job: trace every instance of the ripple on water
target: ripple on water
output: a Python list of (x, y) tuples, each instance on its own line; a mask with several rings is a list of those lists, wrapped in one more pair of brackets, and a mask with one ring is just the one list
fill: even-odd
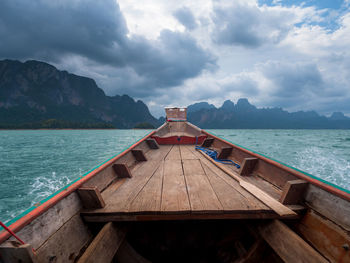
[[(58, 190), (79, 176), (123, 150), (133, 142), (145, 135), (149, 131), (137, 130), (114, 130), (76, 131), (0, 131), (0, 159), (2, 163), (0, 167), (0, 220), (6, 221), (18, 214), (30, 206)], [(213, 131), (222, 137), (242, 146), (265, 155), (336, 184), (350, 190), (350, 131), (341, 130), (240, 130), (220, 130)]]
[(35, 203), (45, 198), (63, 187), (76, 178), (84, 174), (92, 168), (110, 158), (149, 132), (145, 130), (55, 130), (46, 131), (41, 130), (37, 131), (0, 131), (0, 144), (2, 148), (0, 152), (0, 159), (2, 164), (0, 167), (0, 219), (5, 222), (14, 217)]

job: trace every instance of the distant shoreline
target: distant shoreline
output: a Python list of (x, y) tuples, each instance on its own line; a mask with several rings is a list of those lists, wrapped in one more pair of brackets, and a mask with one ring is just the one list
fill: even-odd
[(116, 128), (50, 128), (46, 129), (42, 128), (38, 129), (28, 129), (22, 128), (24, 129), (19, 128), (17, 129), (0, 129), (0, 131), (23, 130), (152, 130), (154, 129), (150, 129), (144, 128), (146, 129), (140, 128), (132, 128), (128, 129)]

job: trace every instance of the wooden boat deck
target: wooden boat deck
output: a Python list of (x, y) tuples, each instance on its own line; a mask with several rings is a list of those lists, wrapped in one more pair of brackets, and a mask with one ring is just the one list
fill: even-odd
[[(260, 218), (280, 218), (280, 216), (250, 193), (240, 186), (238, 182), (221, 170), (215, 165), (209, 161), (201, 154), (195, 150), (193, 145), (160, 145), (159, 149), (146, 152), (147, 161), (139, 163), (131, 169), (132, 177), (125, 179), (122, 185), (118, 182), (111, 186), (103, 193), (106, 204), (104, 208), (92, 210), (85, 210), (81, 213), (85, 220), (94, 222), (150, 220), (197, 219), (217, 219), (232, 218), (237, 219)], [(250, 178), (249, 180), (266, 188), (272, 197), (278, 197), (279, 193), (271, 187), (263, 186), (263, 182)], [(238, 174), (236, 168), (231, 166), (232, 171)]]

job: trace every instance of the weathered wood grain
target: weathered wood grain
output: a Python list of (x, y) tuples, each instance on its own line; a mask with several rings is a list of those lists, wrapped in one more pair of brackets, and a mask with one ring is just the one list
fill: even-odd
[(207, 165), (203, 164), (203, 167), (208, 178), (224, 210), (228, 212), (233, 211), (248, 211), (256, 207), (252, 207), (249, 201), (245, 196), (238, 192), (238, 191), (210, 169)]
[(116, 178), (116, 176), (112, 166), (110, 166), (101, 171), (95, 176), (83, 184), (82, 187), (97, 187), (97, 189), (101, 192), (107, 188)]
[(110, 222), (105, 225), (94, 239), (87, 249), (81, 257), (76, 263), (102, 263), (111, 262), (120, 245), (125, 238), (126, 230), (122, 228), (119, 228)]
[(199, 159), (195, 159), (193, 160), (182, 160), (184, 173), (188, 175), (195, 174), (205, 174)]
[(246, 176), (250, 175), (253, 171), (255, 167), (258, 162), (258, 159), (256, 158), (244, 158), (243, 162), (239, 171), (239, 174), (243, 176)]
[(65, 224), (54, 233), (37, 251), (37, 255), (41, 262), (53, 262), (57, 263), (74, 262), (77, 257), (80, 253), (81, 249), (93, 238), (88, 228), (82, 220), (79, 213), (72, 218)]
[(350, 208), (349, 201), (345, 200), (322, 189), (314, 185), (310, 184), (306, 192), (305, 199), (308, 205), (322, 215), (326, 217), (334, 222), (338, 224), (348, 231), (350, 231)]
[(180, 145), (180, 147), (181, 159), (184, 160), (190, 159), (190, 160), (194, 159), (198, 159), (198, 157), (196, 157), (189, 149), (188, 150), (186, 146), (182, 145)]
[[(18, 232), (16, 234), (25, 242), (30, 244), (36, 250), (53, 234), (74, 215), (81, 210), (82, 206), (80, 199), (75, 192), (60, 201), (54, 206), (48, 210)], [(9, 240), (15, 240), (12, 236)]]
[(164, 165), (164, 173), (163, 186), (161, 207), (161, 211), (167, 213), (183, 211), (190, 211), (190, 205), (186, 187), (185, 179), (183, 173), (182, 167), (181, 160), (165, 160)]
[(147, 161), (149, 162), (144, 162), (142, 166), (134, 172), (134, 177), (128, 180), (118, 188), (118, 190), (113, 193), (106, 201), (106, 205), (104, 208), (95, 210), (95, 211), (106, 212), (116, 211), (123, 212), (128, 212), (130, 205), (134, 199), (145, 185), (159, 166), (159, 162), (155, 161)]
[(270, 208), (265, 205), (261, 202), (255, 197), (240, 186), (239, 183), (223, 171), (218, 167), (214, 165), (210, 161), (197, 151), (192, 148), (193, 147), (188, 147), (188, 149), (192, 151), (200, 160), (203, 164), (210, 168), (213, 172), (228, 184), (232, 187), (243, 196), (246, 197), (249, 202), (249, 205), (250, 209), (257, 211), (270, 210)]
[(227, 159), (232, 152), (233, 148), (231, 147), (225, 147), (221, 148), (218, 155), (218, 159)]
[(302, 180), (294, 180), (292, 181), (287, 181), (286, 185), (284, 186), (280, 200), (281, 204), (290, 204), (288, 205), (294, 204), (298, 204), (302, 202), (304, 198), (305, 192), (307, 188), (308, 184), (306, 181)]
[[(223, 208), (214, 191), (199, 161), (200, 160), (183, 160), (183, 165), (188, 194), (192, 212), (197, 212), (212, 211), (222, 212)], [(193, 172), (192, 168), (196, 168), (196, 172)]]
[(132, 176), (131, 172), (127, 164), (121, 163), (115, 163), (117, 164), (113, 164), (113, 166), (112, 166), (118, 178), (131, 178)]
[(278, 220), (273, 220), (273, 221), (262, 226), (258, 227), (259, 231), (262, 236), (267, 242), (282, 259), (284, 262), (291, 263), (297, 262), (304, 263), (324, 263), (329, 262), (322, 256), (300, 237), (282, 222)]
[(131, 150), (131, 151), (133, 155), (137, 161), (147, 161), (147, 157), (146, 159), (144, 152), (141, 150)]
[(178, 145), (174, 145), (167, 156), (166, 157), (165, 159), (168, 160), (181, 160), (181, 157), (179, 147)]
[[(100, 213), (123, 212), (128, 212), (131, 204), (136, 197), (146, 184), (161, 164), (160, 160), (164, 159), (170, 151), (171, 147), (165, 147), (161, 146), (154, 154), (158, 157), (157, 161), (150, 158), (147, 162), (140, 162), (133, 170), (133, 178), (127, 178), (125, 182), (118, 187), (116, 191), (109, 193), (109, 197), (105, 200), (106, 204), (104, 208), (89, 211), (93, 213)], [(84, 211), (84, 213), (90, 213), (88, 211)]]
[(164, 168), (164, 161), (161, 161), (160, 165), (156, 171), (136, 197), (130, 205), (129, 212), (153, 212), (160, 211), (160, 207), (162, 194), (163, 176)]
[(105, 207), (105, 203), (102, 197), (100, 191), (96, 188), (98, 187), (82, 187), (77, 190), (84, 207), (88, 209), (101, 208)]
[(294, 217), (298, 215), (293, 211), (287, 207), (277, 201), (270, 196), (266, 193), (254, 185), (243, 180), (239, 177), (239, 175), (234, 173), (223, 165), (216, 162), (204, 153), (200, 152), (205, 158), (218, 167), (223, 171), (239, 182), (240, 186), (252, 194), (261, 201), (272, 209), (281, 216), (288, 217)]
[(311, 210), (305, 214), (301, 221), (295, 224), (298, 232), (308, 241), (330, 261), (336, 263), (341, 263), (350, 262), (350, 253), (349, 249), (346, 249), (346, 245), (350, 246), (350, 233), (346, 231), (331, 221), (321, 216), (317, 213)]

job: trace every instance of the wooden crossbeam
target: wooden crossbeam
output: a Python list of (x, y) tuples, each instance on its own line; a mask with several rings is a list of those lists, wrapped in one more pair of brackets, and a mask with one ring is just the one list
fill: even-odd
[(214, 140), (214, 138), (208, 138), (204, 140), (201, 146), (202, 147), (207, 147), (205, 148), (209, 147), (213, 144)]
[(245, 176), (250, 175), (253, 171), (255, 167), (258, 162), (258, 158), (244, 158), (243, 162), (239, 171), (239, 174), (243, 176)]
[(115, 254), (116, 253), (125, 237), (126, 230), (122, 228), (119, 228), (111, 222), (107, 223), (104, 226), (91, 243), (88, 247), (85, 252), (77, 262), (78, 263), (96, 263), (111, 262)]
[(32, 246), (29, 244), (23, 244), (23, 245), (15, 241), (9, 241), (2, 244), (1, 243), (0, 250), (0, 262), (11, 262), (32, 263), (37, 263), (38, 261), (37, 257), (33, 254)]
[(201, 151), (199, 151), (202, 155), (219, 168), (234, 179), (239, 182), (240, 186), (242, 187), (253, 195), (262, 202), (273, 210), (278, 214), (283, 217), (294, 217), (298, 215), (294, 212), (294, 211), (287, 207), (282, 204), (278, 201), (273, 198), (265, 192), (259, 188), (252, 184), (242, 179), (239, 175), (234, 173), (229, 169), (223, 165), (218, 163)]
[(115, 164), (114, 163), (113, 168), (115, 172), (119, 178), (131, 178), (132, 176), (130, 171), (127, 165), (125, 164)]
[(159, 149), (159, 146), (157, 142), (153, 139), (147, 139), (146, 142), (150, 149)]
[(83, 205), (85, 208), (90, 209), (103, 208), (105, 205), (105, 203), (102, 197), (100, 191), (96, 188), (98, 187), (82, 187), (77, 190)]
[(306, 181), (302, 180), (294, 180), (290, 181), (287, 181), (284, 187), (283, 188), (282, 194), (280, 200), (281, 203), (291, 205), (297, 204), (301, 202), (303, 200), (304, 194), (307, 188), (308, 184)]
[(131, 151), (133, 155), (137, 161), (147, 161), (147, 159), (142, 150), (131, 150)]
[(218, 156), (218, 159), (227, 159), (228, 157), (232, 152), (233, 148), (231, 147), (225, 147), (223, 148), (222, 148)]
[(299, 236), (287, 226), (279, 220), (274, 220), (266, 224), (258, 227), (259, 232), (265, 240), (271, 247), (280, 257), (284, 262), (291, 263), (298, 262), (321, 263), (325, 263), (329, 261), (327, 260)]

